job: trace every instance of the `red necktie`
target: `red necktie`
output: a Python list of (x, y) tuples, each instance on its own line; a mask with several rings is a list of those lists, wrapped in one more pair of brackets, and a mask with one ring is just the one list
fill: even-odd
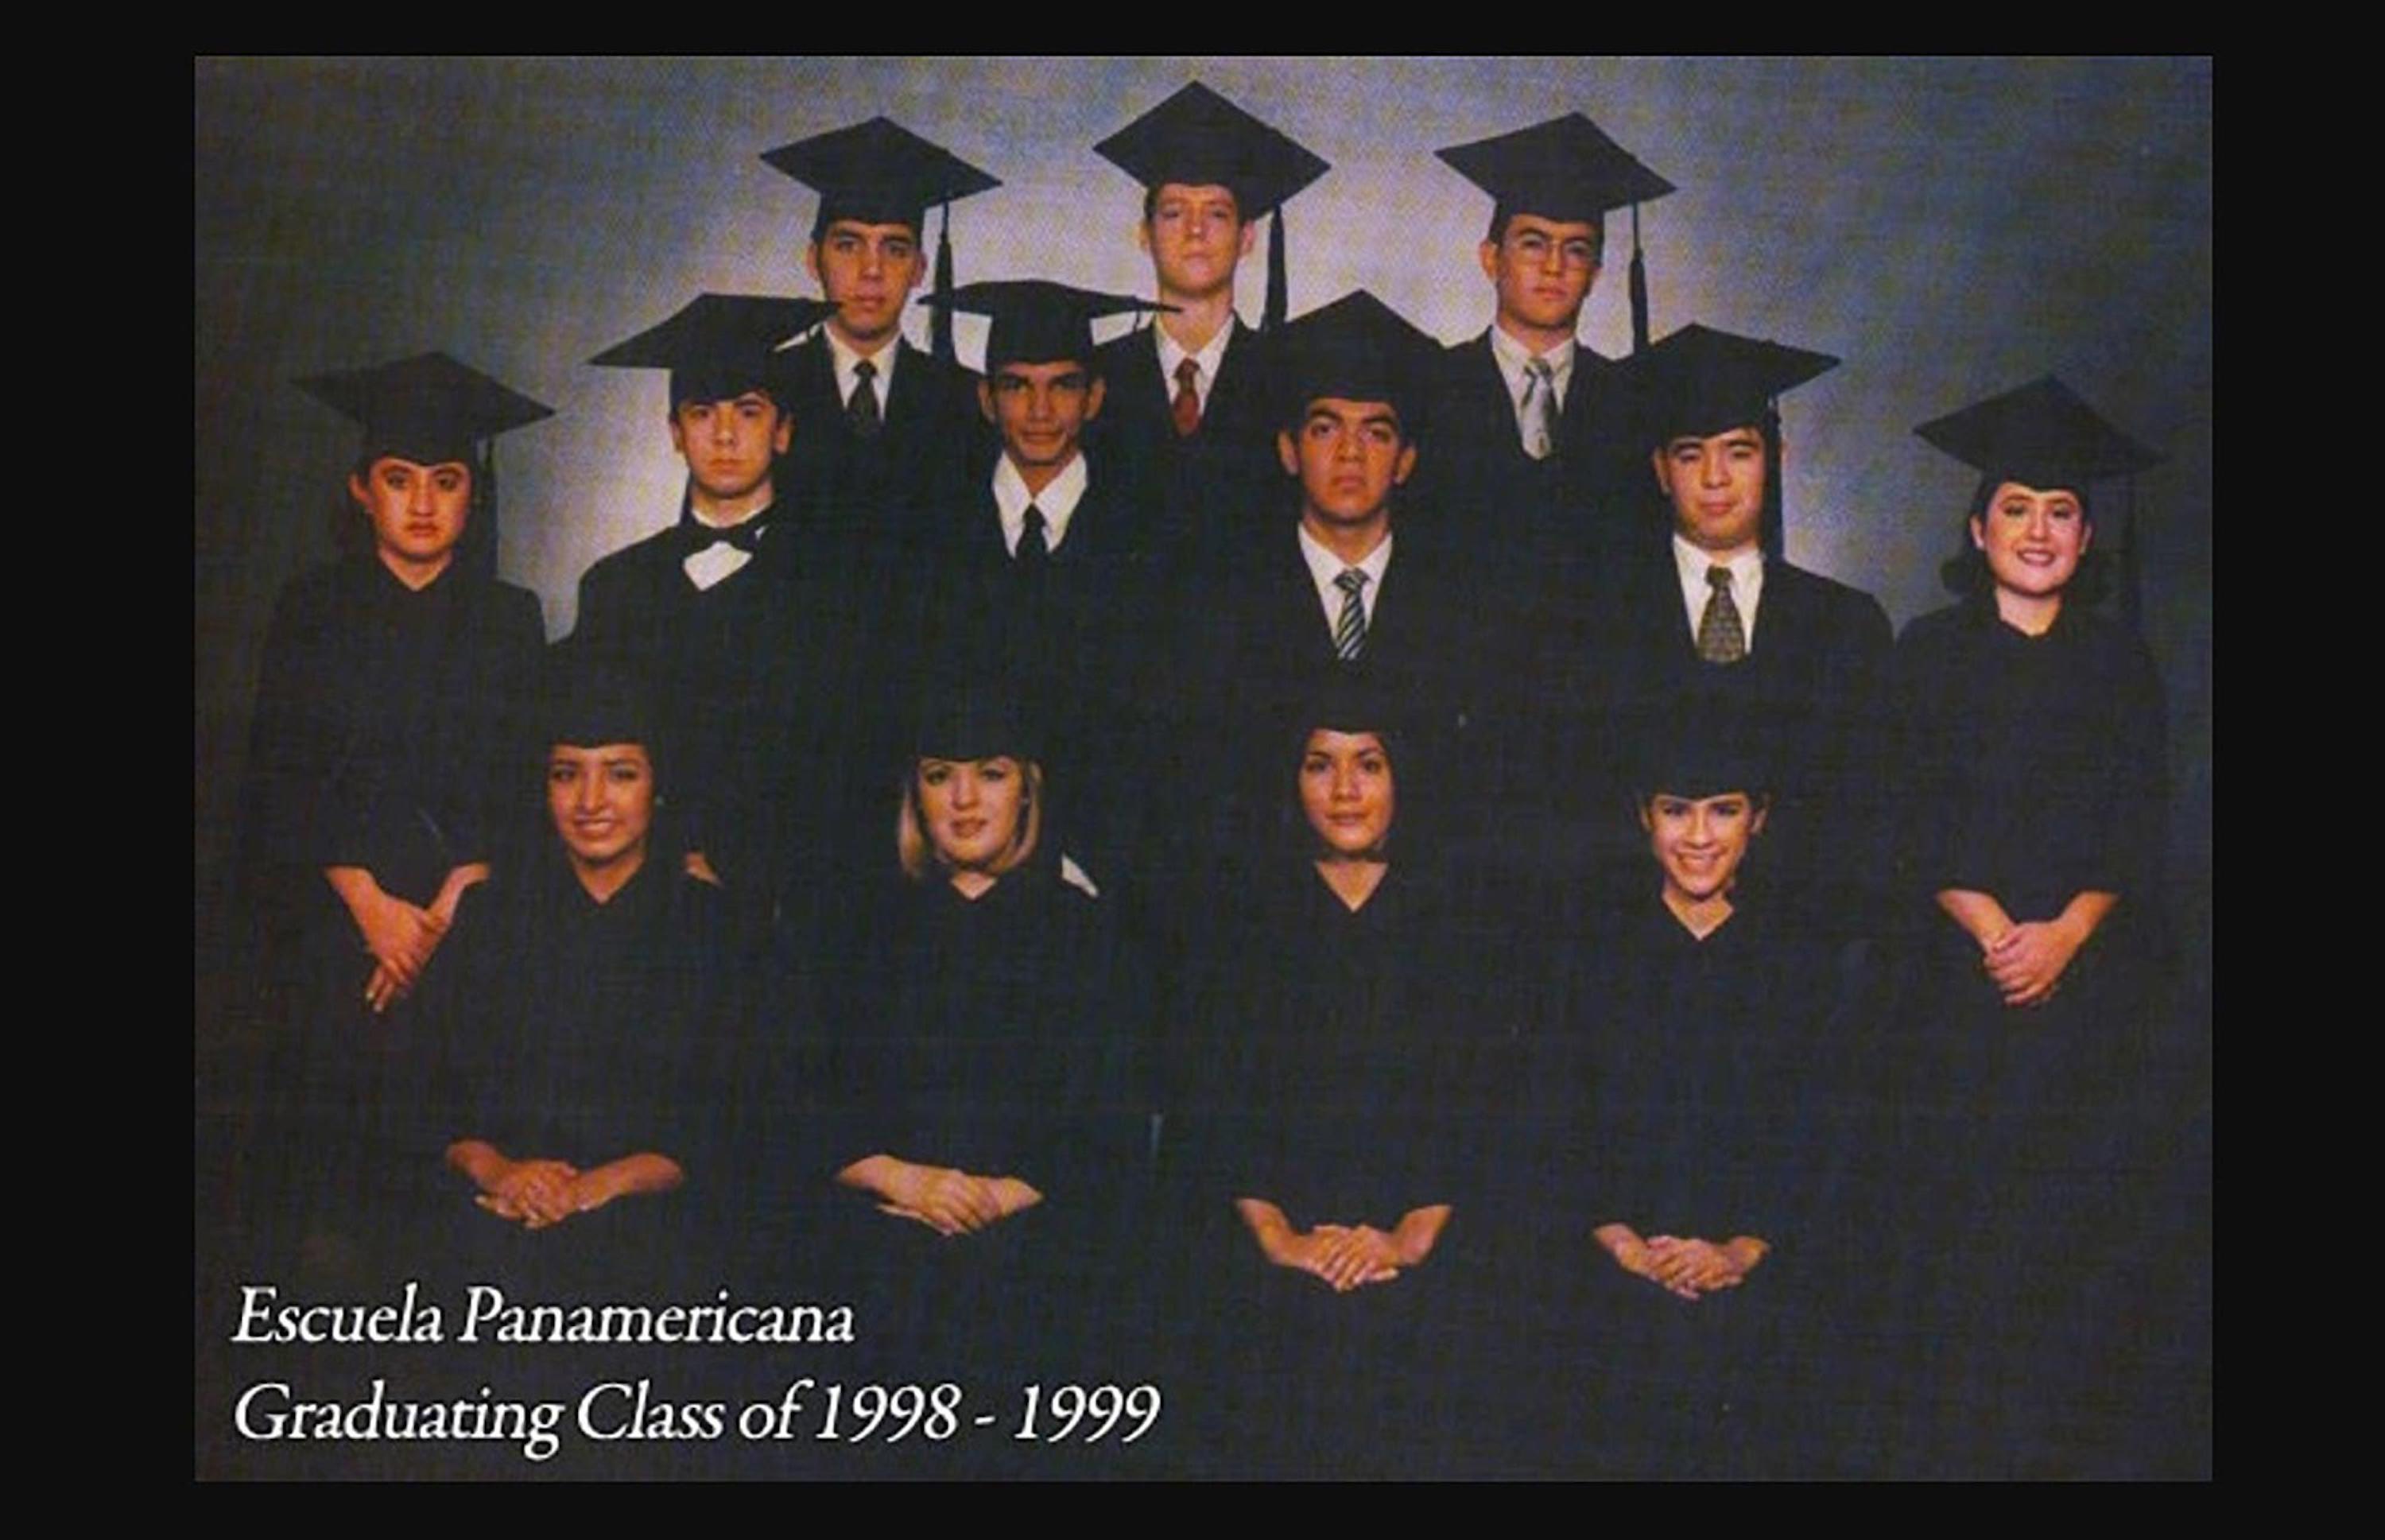
[(1200, 367), (1195, 359), (1187, 357), (1174, 370), (1178, 387), (1171, 407), (1175, 430), (1179, 437), (1189, 436), (1198, 429), (1201, 416), (1201, 400), (1197, 387)]

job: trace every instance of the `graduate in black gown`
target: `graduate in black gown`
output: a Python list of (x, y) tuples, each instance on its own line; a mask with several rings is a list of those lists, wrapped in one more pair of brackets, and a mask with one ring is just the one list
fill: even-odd
[(759, 933), (787, 894), (814, 895), (863, 857), (853, 834), (865, 770), (871, 780), (889, 750), (893, 714), (875, 707), (887, 692), (879, 672), (892, 622), (881, 593), (849, 570), (805, 513), (790, 446), (831, 425), (795, 418), (780, 344), (819, 319), (829, 307), (805, 299), (704, 294), (660, 324), (598, 355), (600, 366), (668, 369), (669, 442), (689, 468), (677, 522), (595, 562), (582, 578), (574, 643), (637, 667), (655, 683), (676, 759), (673, 833), (687, 848), (670, 856), (723, 883), (749, 933)]
[(516, 868), (474, 895), (466, 912), (475, 921), (441, 1013), (446, 1020), (448, 1097), (449, 1219), (441, 1228), (468, 1273), (536, 1298), (574, 1292), (623, 1299), (678, 1279), (708, 1282), (702, 1261), (716, 1250), (703, 1222), (743, 1191), (730, 1164), (747, 1118), (738, 1089), (770, 1078), (730, 1073), (746, 1046), (744, 1006), (753, 983), (734, 963), (728, 895), (681, 869), (663, 837), (671, 761), (646, 682), (575, 643), (551, 654), (544, 729), (545, 839)]
[(834, 1150), (818, 1174), (830, 1256), (843, 1258), (879, 1370), (942, 1378), (1045, 1376), (1133, 1349), (1143, 1332), (1117, 1290), (1132, 1276), (1132, 1235), (1146, 1200), (1149, 1128), (1137, 1064), (1144, 1029), (1141, 977), (1105, 905), (1064, 880), (1043, 837), (1043, 774), (1016, 710), (993, 688), (955, 684), (921, 712), (917, 750), (902, 775), (894, 855), (869, 910), (868, 946), (828, 1006)]
[(1613, 363), (1577, 340), (1581, 312), (1605, 268), (1608, 214), (1630, 207), (1636, 345), (1644, 346), (1646, 292), (1638, 246), (1638, 204), (1668, 194), (1673, 188), (1579, 112), (1435, 153), (1495, 200), (1478, 260), (1496, 296), (1492, 324), (1480, 336), (1448, 348), (1434, 409), (1441, 442), (1423, 470), (1428, 511), (1457, 548), (1510, 584), (1521, 582), (1562, 595), (1588, 582), (1618, 545), (1661, 520), (1631, 436), (1630, 409)]
[[(1204, 565), (1229, 560), (1275, 530), (1288, 495), (1275, 462), (1277, 336), (1288, 314), (1284, 204), (1330, 169), (1323, 159), (1195, 81), (1094, 146), (1145, 189), (1138, 240), (1152, 260), (1158, 299), (1169, 309), (1151, 325), (1115, 338), (1100, 351), (1111, 400), (1093, 436), (1097, 451), (1150, 488), (1153, 512), (1173, 538), (1189, 543)], [(1242, 322), (1235, 309), (1238, 264), (1255, 249), (1259, 221), (1272, 214), (1267, 295), (1258, 331)]]
[(1841, 1057), (1828, 1026), (1831, 958), (1805, 939), (1752, 860), (1773, 803), (1759, 739), (1726, 702), (1688, 696), (1642, 729), (1633, 798), (1644, 850), (1638, 886), (1578, 949), (1567, 1008), (1571, 1062), (1549, 1078), (1579, 1120), (1566, 1147), (1575, 1180), (1551, 1184), (1583, 1193), (1588, 1233), (1567, 1378), (1575, 1418), (1551, 1417), (1556, 1471), (1639, 1476), (1782, 1474), (1829, 1469), (1787, 1434), (1819, 1417), (1814, 1358), (1825, 1324), (1817, 1283), (1838, 1238), (1827, 1202), (1843, 1144), (1832, 1074)]
[(935, 511), (926, 553), (934, 580), (922, 632), (925, 656), (985, 656), (1015, 688), (1043, 751), (1044, 835), (1106, 896), (1126, 896), (1153, 863), (1140, 846), (1154, 778), (1144, 769), (1168, 696), (1153, 677), (1168, 590), (1187, 553), (1160, 525), (1149, 497), (1111, 454), (1094, 452), (1085, 442), (1112, 398), (1091, 333), (1095, 318), (1155, 308), (1149, 302), (1030, 279), (963, 284), (945, 301), (952, 309), (988, 317), (984, 380), (978, 387), (980, 408), (1000, 437), (991, 464), (979, 467), (971, 495)]
[(943, 209), (936, 292), (949, 288), (951, 203), (1000, 185), (999, 180), (880, 116), (775, 148), (762, 157), (773, 168), (819, 192), (804, 260), (833, 312), (818, 333), (784, 353), (785, 406), (803, 426), (790, 450), (790, 490), (801, 497), (814, 539), (837, 559), (864, 566), (903, 566), (924, 520), (964, 493), (969, 454), (980, 440), (972, 376), (945, 345), (923, 352), (905, 340), (901, 323), (913, 294), (930, 273), (925, 234), (930, 209)]
[(1936, 1259), (1932, 1335), (1954, 1349), (1928, 1372), (1948, 1469), (1983, 1476), (2092, 1471), (2117, 1421), (2104, 1369), (2138, 1307), (2115, 1294), (2136, 1236), (2149, 1048), (2157, 1021), (2158, 862), (2166, 813), (2162, 692), (2143, 643), (2126, 626), (2089, 607), (2099, 556), (2090, 487), (2159, 461), (2050, 377), (1922, 426), (1919, 434), (1982, 472), (1949, 577), (1967, 592), (1963, 603), (1912, 622), (1896, 650), (1909, 871), (1917, 907), (1935, 902), (1909, 1001), (1917, 1055), (1912, 1096), (1929, 1184), (1917, 1197), (1926, 1255)]
[(1191, 1342), (1218, 1473), (1299, 1475), (1455, 1473), (1501, 1469), (1500, 1383), (1514, 1364), (1493, 1322), (1496, 1201), (1514, 1151), (1507, 1126), (1521, 1092), (1515, 1029), (1495, 950), (1440, 879), (1430, 820), (1435, 780), (1424, 735), (1399, 731), (1405, 715), (1375, 681), (1347, 677), (1325, 682), (1273, 737), (1287, 745), (1286, 812), (1271, 867), (1255, 873), (1206, 969), (1199, 1081), (1190, 1111), (1191, 1196), (1201, 1208), (1188, 1232), (1202, 1252), (1181, 1271), (1192, 1295), (1177, 1311)]
[(363, 442), (346, 490), (357, 507), (347, 557), (293, 580), (280, 596), (265, 647), (243, 811), (246, 882), (264, 933), (262, 973), (275, 989), (287, 1033), (277, 1145), (295, 1212), (311, 1215), (310, 1235), (369, 1241), (390, 1215), (381, 1197), (422, 1168), (427, 1058), (416, 995), (439, 970), (465, 894), (504, 860), (508, 788), (522, 784), (529, 755), (523, 726), (543, 633), (536, 596), (490, 578), (493, 477), (478, 444), (550, 414), (547, 408), (436, 353), (303, 382), (304, 388), (363, 426)]

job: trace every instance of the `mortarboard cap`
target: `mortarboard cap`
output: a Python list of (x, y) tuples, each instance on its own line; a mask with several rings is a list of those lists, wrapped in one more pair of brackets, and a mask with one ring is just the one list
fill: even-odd
[(1400, 417), (1406, 438), (1417, 439), (1428, 394), (1442, 357), (1438, 344), (1367, 291), (1360, 288), (1293, 321), (1286, 330), (1281, 378), (1283, 390), (1280, 417), (1295, 420), (1311, 402), (1322, 397), (1389, 402)]
[(1656, 447), (1681, 436), (1707, 437), (1763, 422), (1778, 396), (1835, 368), (1840, 360), (1829, 356), (1692, 324), (1672, 333), (1624, 364), (1642, 443)]
[(1234, 194), (1239, 214), (1245, 223), (1279, 212), (1270, 244), (1268, 288), (1262, 324), (1270, 330), (1281, 324), (1288, 310), (1288, 258), (1280, 206), (1330, 170), (1329, 163), (1196, 80), (1094, 146), (1095, 151), (1153, 192), (1168, 183), (1225, 186)]
[(2016, 481), (2039, 489), (2082, 490), (2096, 479), (2137, 473), (2166, 458), (2120, 432), (2055, 378), (2050, 375), (1915, 428), (1917, 435), (1996, 481)]
[(999, 180), (881, 116), (859, 124), (820, 134), (765, 152), (761, 157), (778, 170), (815, 189), (821, 196), (814, 225), (815, 240), (837, 219), (873, 224), (902, 224), (920, 231), (926, 209), (1002, 185)]
[(1044, 364), (1069, 360), (1090, 362), (1094, 353), (1091, 324), (1103, 317), (1132, 312), (1171, 310), (1175, 307), (1130, 296), (1098, 293), (1043, 280), (982, 282), (961, 286), (947, 295), (932, 295), (921, 303), (989, 318), (991, 323), (983, 364), (988, 374), (1009, 363)]
[(1696, 799), (1733, 793), (1765, 795), (1776, 790), (1773, 757), (1767, 746), (1780, 732), (1779, 712), (1761, 702), (1754, 692), (1717, 682), (1706, 687), (1688, 687), (1653, 697), (1631, 714), (1630, 788), (1638, 798), (1665, 795)]
[(441, 353), (431, 352), (398, 361), (299, 380), (299, 388), (359, 424), (363, 431), (362, 458), (393, 457), (427, 465), (461, 461), (476, 464), (474, 450), (481, 442), (554, 415), (553, 409)]
[(1094, 146), (1095, 151), (1151, 190), (1170, 183), (1226, 186), (1235, 194), (1239, 213), (1248, 222), (1271, 212), (1330, 169), (1320, 157), (1196, 81)]
[(606, 367), (668, 369), (670, 372), (670, 402), (674, 408), (688, 400), (721, 401), (758, 389), (779, 399), (783, 388), (775, 349), (833, 313), (833, 306), (806, 298), (701, 294), (664, 321), (600, 353), (589, 362)]
[(1440, 158), (1493, 197), (1501, 222), (1513, 214), (1530, 214), (1559, 222), (1592, 222), (1609, 210), (1655, 199), (1674, 191), (1674, 185), (1625, 151), (1586, 117), (1577, 112), (1515, 131), (1435, 151)]
[(1038, 757), (1038, 738), (1019, 703), (1009, 692), (993, 686), (949, 682), (930, 686), (914, 719), (912, 746), (916, 757), (960, 761), (1008, 757), (1030, 760)]

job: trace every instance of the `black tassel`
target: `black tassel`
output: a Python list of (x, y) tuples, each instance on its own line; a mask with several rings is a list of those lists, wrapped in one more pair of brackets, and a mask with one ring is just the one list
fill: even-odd
[(1650, 344), (1650, 305), (1644, 259), (1640, 242), (1639, 208), (1635, 204), (1632, 209), (1633, 252), (1629, 269), (1629, 290), (1632, 329), (1632, 350), (1635, 355), (1646, 351)]
[(1262, 330), (1272, 332), (1282, 327), (1288, 317), (1288, 273), (1284, 211), (1280, 207), (1275, 210), (1269, 242), (1267, 289)]
[(939, 303), (932, 307), (931, 345), (933, 357), (949, 363), (955, 360), (952, 312), (949, 305), (942, 302), (949, 299), (955, 286), (954, 264), (949, 232), (950, 211), (948, 204), (943, 206), (933, 292)]
[(481, 536), (473, 564), (478, 570), (477, 575), (493, 578), (496, 572), (499, 532), (499, 498), (495, 467), (493, 440), (481, 445), (475, 473), (475, 483), (480, 506), (475, 516), (480, 522)]

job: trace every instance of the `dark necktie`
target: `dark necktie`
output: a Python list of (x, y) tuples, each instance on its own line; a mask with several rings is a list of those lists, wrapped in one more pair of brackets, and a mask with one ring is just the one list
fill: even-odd
[(1732, 595), (1732, 573), (1727, 566), (1710, 566), (1706, 575), (1711, 594), (1700, 621), (1696, 640), (1697, 655), (1704, 661), (1720, 664), (1737, 663), (1746, 657), (1748, 649), (1742, 616)]
[(1032, 576), (1043, 570), (1050, 554), (1046, 520), (1038, 507), (1030, 503), (1024, 514), (1024, 527), (1013, 557), (1022, 574)]
[(1197, 386), (1201, 368), (1196, 360), (1188, 357), (1174, 370), (1178, 388), (1170, 407), (1176, 433), (1180, 437), (1189, 436), (1198, 429), (1203, 407)]
[(1337, 657), (1343, 661), (1356, 660), (1362, 654), (1366, 644), (1367, 624), (1362, 595), (1369, 580), (1366, 572), (1356, 568), (1347, 568), (1333, 580), (1344, 596), (1334, 628), (1333, 639)]
[(856, 363), (854, 370), (857, 382), (846, 404), (846, 416), (849, 427), (855, 435), (866, 440), (873, 440), (879, 436), (882, 428), (882, 419), (877, 396), (872, 383), (878, 371), (872, 360), (863, 359)]

